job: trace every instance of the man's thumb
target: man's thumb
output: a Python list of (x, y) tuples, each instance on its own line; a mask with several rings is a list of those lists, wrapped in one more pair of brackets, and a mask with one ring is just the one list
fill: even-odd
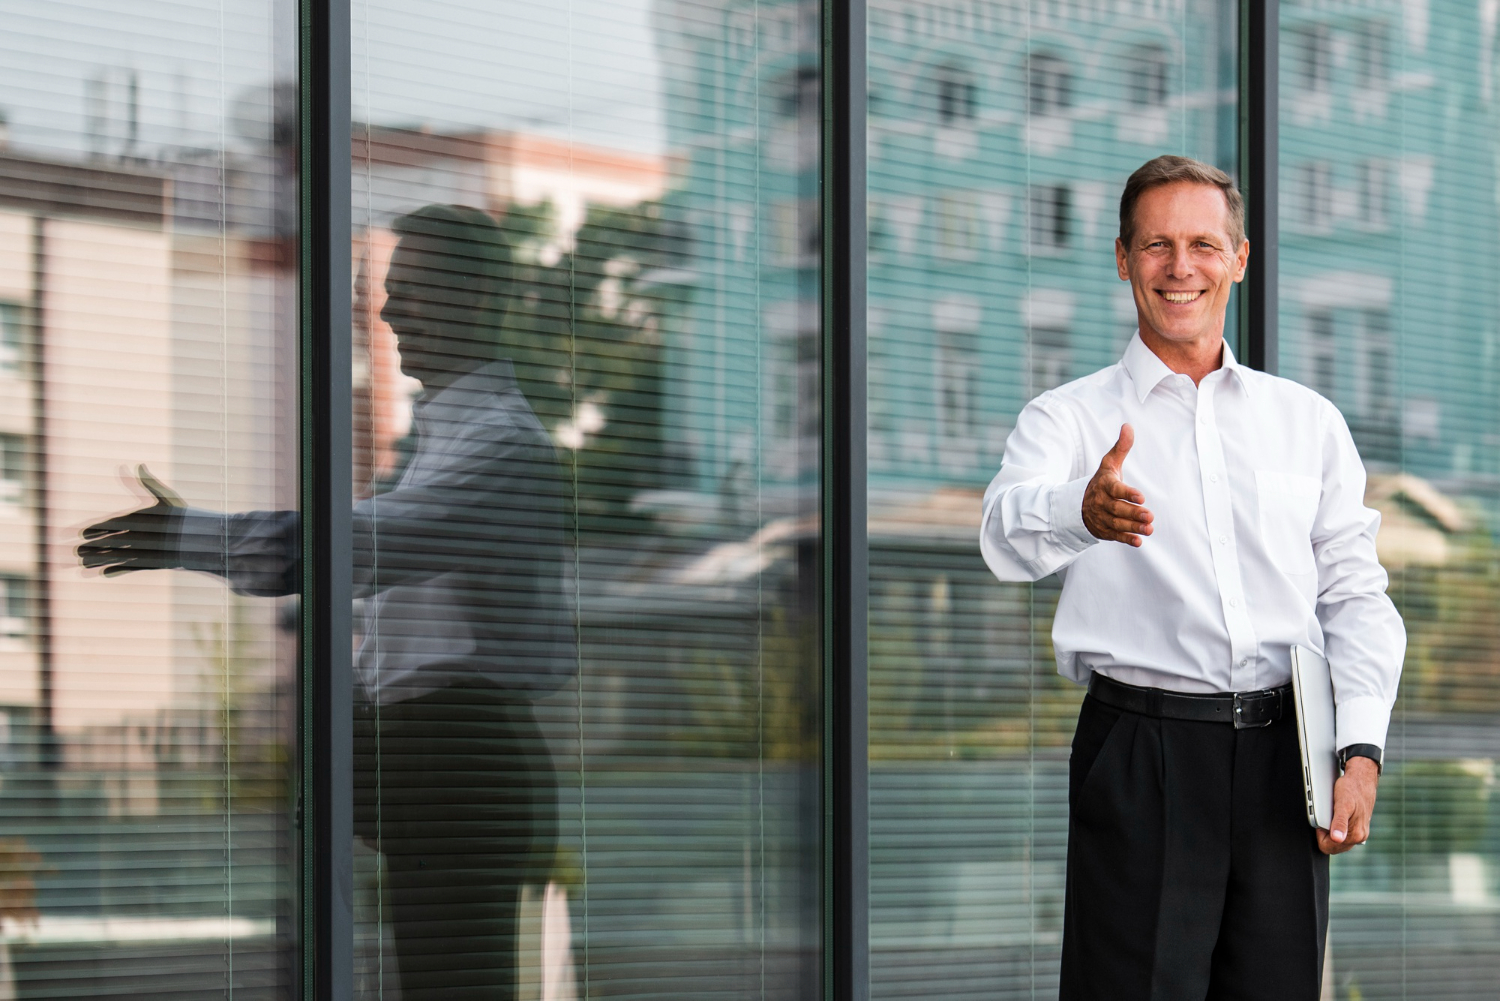
[(1338, 843), (1343, 843), (1346, 839), (1352, 812), (1348, 805), (1336, 803), (1334, 815), (1329, 828), (1329, 835), (1332, 840)]
[(159, 504), (168, 507), (184, 507), (185, 503), (182, 497), (155, 477), (143, 463), (138, 468), (137, 473), (140, 483), (156, 498)]
[(1105, 462), (1112, 466), (1116, 471), (1120, 470), (1126, 457), (1133, 446), (1134, 434), (1132, 426), (1128, 423), (1122, 425), (1117, 441), (1105, 457)]

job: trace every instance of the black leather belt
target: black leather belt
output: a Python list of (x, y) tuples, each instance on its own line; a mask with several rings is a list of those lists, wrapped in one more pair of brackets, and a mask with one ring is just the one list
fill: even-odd
[(1088, 687), (1089, 695), (1114, 708), (1154, 717), (1196, 721), (1230, 723), (1237, 729), (1264, 727), (1282, 718), (1284, 712), (1290, 712), (1292, 686), (1288, 684), (1280, 688), (1229, 694), (1196, 695), (1121, 683), (1096, 672), (1091, 675)]

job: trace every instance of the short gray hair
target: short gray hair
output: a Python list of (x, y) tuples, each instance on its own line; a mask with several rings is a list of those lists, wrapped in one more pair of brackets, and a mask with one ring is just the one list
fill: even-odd
[(1128, 251), (1134, 236), (1134, 209), (1141, 195), (1151, 189), (1179, 182), (1202, 184), (1218, 188), (1224, 196), (1228, 211), (1228, 228), (1232, 251), (1237, 250), (1245, 238), (1245, 211), (1243, 198), (1229, 175), (1214, 166), (1184, 156), (1164, 155), (1150, 160), (1135, 171), (1128, 179), (1121, 197), (1119, 212), (1120, 220), (1119, 238)]

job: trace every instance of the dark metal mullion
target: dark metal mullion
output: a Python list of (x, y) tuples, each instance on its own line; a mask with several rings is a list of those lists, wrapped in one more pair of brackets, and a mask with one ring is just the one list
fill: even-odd
[(822, 96), (821, 225), (822, 243), (822, 610), (825, 717), (824, 740), (824, 995), (832, 1001), (864, 1001), (869, 995), (868, 826), (866, 410), (866, 0), (823, 0), (821, 62)]
[(326, 1001), (352, 996), (352, 518), (352, 415), (350, 237), (350, 0), (300, 0), (300, 189), (302, 554), (301, 640), (304, 706), (303, 717), (303, 997)]
[(1279, 15), (1279, 0), (1242, 0), (1240, 58), (1241, 182), (1246, 196), (1247, 226), (1252, 252), (1241, 304), (1241, 327), (1246, 364), (1274, 375), (1278, 364), (1278, 267)]

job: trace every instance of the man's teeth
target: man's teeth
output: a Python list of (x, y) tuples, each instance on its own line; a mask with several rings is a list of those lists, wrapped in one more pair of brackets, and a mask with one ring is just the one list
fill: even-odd
[(1192, 302), (1202, 294), (1201, 291), (1194, 291), (1180, 292), (1164, 291), (1160, 293), (1167, 301), (1175, 303), (1183, 303)]

